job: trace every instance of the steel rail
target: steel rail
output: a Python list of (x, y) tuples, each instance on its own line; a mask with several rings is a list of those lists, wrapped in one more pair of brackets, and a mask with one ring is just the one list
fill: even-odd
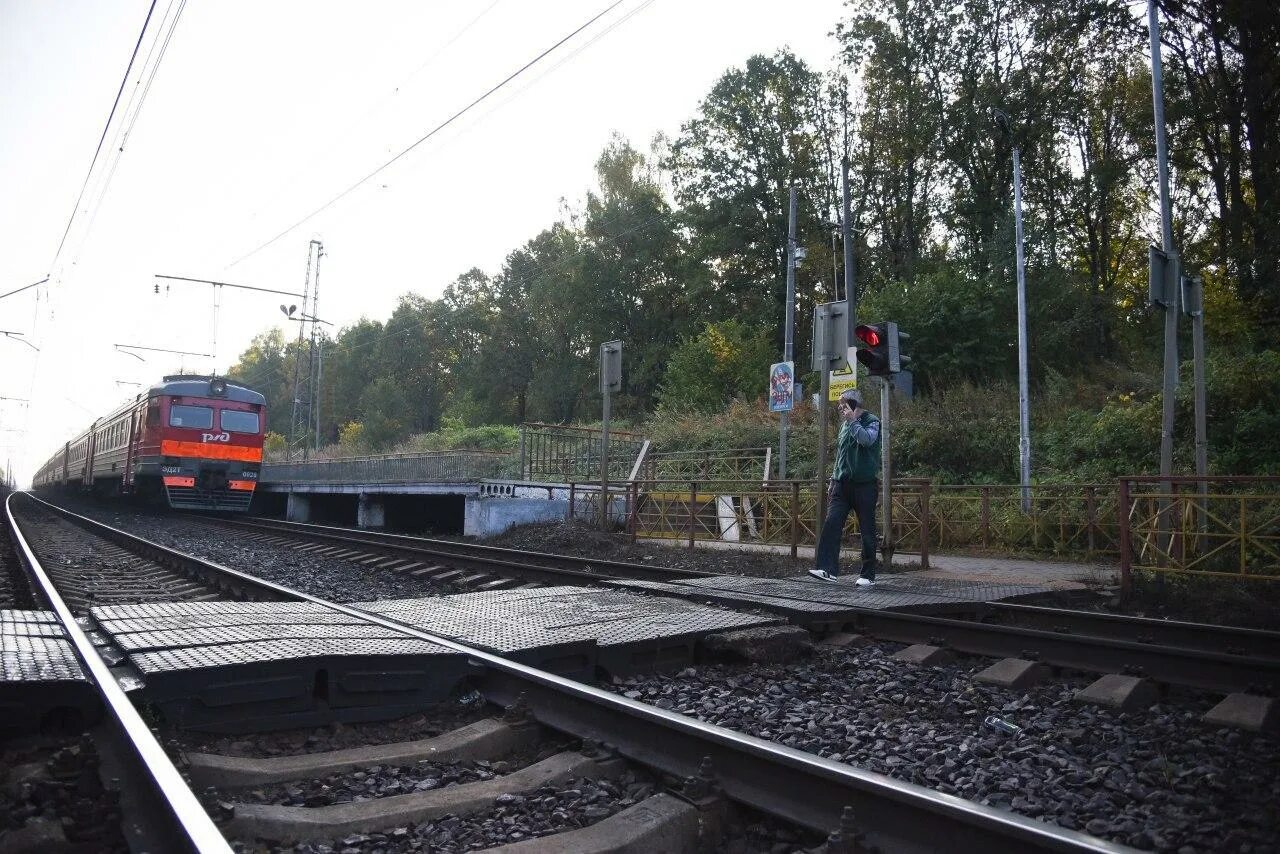
[[(1037, 629), (851, 607), (852, 622), (880, 637), (910, 643), (928, 643), (943, 637), (958, 651), (1000, 657), (1021, 655), (1030, 650), (1046, 663), (1097, 672), (1136, 671), (1166, 683), (1211, 690), (1235, 691), (1280, 684), (1280, 656), (1257, 656), (1224, 650), (1211, 650), (1139, 637), (1131, 641), (1115, 638), (1114, 633), (1070, 634), (1057, 630), (1067, 615), (1080, 614), (1081, 621), (1098, 616), (1097, 625), (1131, 623), (1134, 618), (996, 603), (981, 603), (984, 608), (1022, 609), (1025, 613), (1057, 614), (1052, 630)], [(364, 545), (441, 558), (497, 572), (514, 570), (524, 576), (554, 583), (598, 583), (603, 575), (486, 557), (469, 557), (462, 552), (474, 550), (490, 555), (530, 554), (515, 550), (398, 535), (359, 532), (319, 525), (222, 519), (234, 525), (284, 533), (294, 532), (342, 543)], [(534, 558), (572, 562), (618, 574), (605, 577), (641, 577), (624, 574), (634, 569), (649, 574), (648, 580), (673, 581), (689, 577), (707, 577), (707, 573), (533, 552)], [(699, 586), (695, 597), (741, 607), (741, 601)], [(1162, 620), (1141, 624), (1154, 636), (1158, 624), (1170, 625)], [(1223, 626), (1224, 637), (1240, 632), (1249, 635), (1257, 630), (1233, 630)], [(436, 545), (457, 550), (436, 550)], [(427, 542), (432, 548), (418, 547)]]
[[(549, 579), (577, 580), (590, 583), (604, 577), (665, 581), (709, 577), (712, 573), (666, 567), (505, 548), (407, 535), (354, 530), (340, 527), (270, 520), (211, 517), (222, 523), (238, 527), (283, 533), (301, 534), (338, 543), (366, 545), (405, 553), (466, 562), (478, 568), (499, 571), (506, 567), (521, 573), (538, 571), (554, 573)], [(569, 570), (565, 565), (577, 567)]]
[(121, 688), (47, 575), (18, 524), (12, 506), (14, 496), (22, 493), (13, 493), (5, 501), (6, 514), (19, 555), (35, 584), (39, 594), (55, 613), (84, 668), (97, 688), (110, 717), (109, 722), (141, 772), (141, 778), (149, 782), (155, 802), (163, 807), (160, 829), (173, 849), (231, 854), (231, 848)]
[(1094, 672), (1124, 672), (1142, 674), (1164, 683), (1224, 692), (1256, 690), (1263, 686), (1280, 685), (1280, 659), (1250, 656), (1001, 625), (859, 608), (851, 621), (856, 628), (880, 638), (902, 642), (940, 644), (958, 651), (996, 657), (1032, 657), (1044, 663)]
[[(865, 843), (893, 852), (931, 852), (940, 849), (978, 854), (1007, 850), (1070, 852), (1128, 852), (1130, 848), (813, 755), (665, 710), (523, 665), (363, 609), (330, 601), (191, 556), (186, 558), (239, 578), (239, 583), (319, 606), (460, 653), (481, 670), (477, 687), (494, 703), (509, 704), (522, 694), (537, 720), (576, 736), (597, 738), (622, 755), (669, 774), (693, 776), (707, 757), (717, 771), (716, 782), (731, 799), (824, 833), (838, 827), (844, 807), (853, 806)], [(47, 505), (93, 530), (107, 529), (124, 538), (139, 539), (67, 510)]]
[(1119, 637), (1143, 643), (1153, 643), (1276, 658), (1280, 658), (1280, 632), (1231, 626), (1159, 619), (1101, 612), (1075, 610), (1001, 602), (985, 604), (980, 613), (1008, 620), (1016, 624), (1062, 632), (1086, 633), (1101, 637)]

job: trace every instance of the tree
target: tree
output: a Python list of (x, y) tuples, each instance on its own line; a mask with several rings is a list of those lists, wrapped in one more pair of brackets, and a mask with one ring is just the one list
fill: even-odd
[[(758, 318), (773, 323), (779, 350), (782, 346), (786, 291), (786, 256), (789, 187), (795, 186), (801, 199), (797, 234), (800, 245), (826, 246), (828, 234), (820, 219), (836, 209), (836, 190), (833, 180), (839, 166), (830, 159), (843, 152), (826, 145), (823, 136), (837, 130), (836, 106), (821, 76), (785, 49), (772, 56), (751, 56), (743, 67), (726, 71), (699, 106), (699, 115), (684, 124), (665, 164), (671, 171), (684, 218), (694, 233), (691, 252), (705, 266), (710, 283), (705, 296), (709, 319), (732, 317)], [(806, 299), (797, 306), (797, 317), (807, 317), (812, 304)], [(801, 323), (797, 351), (805, 349), (806, 325)], [(798, 286), (798, 293), (812, 291)]]
[(286, 346), (283, 334), (277, 327), (255, 337), (236, 362), (227, 372), (227, 376), (263, 394), (267, 401), (267, 413), (266, 430), (288, 436), (292, 422), (292, 400), (293, 354), (286, 355)]
[(720, 410), (730, 401), (736, 398), (748, 400), (764, 395), (767, 386), (769, 367), (775, 357), (767, 328), (748, 326), (736, 320), (728, 320), (718, 323), (708, 323), (698, 335), (685, 340), (672, 354), (659, 397), (662, 409), (677, 411), (685, 410), (708, 411)]

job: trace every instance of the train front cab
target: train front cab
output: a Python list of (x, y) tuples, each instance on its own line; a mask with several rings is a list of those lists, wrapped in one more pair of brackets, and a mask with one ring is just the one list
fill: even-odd
[(150, 480), (162, 489), (165, 501), (171, 508), (208, 511), (247, 512), (260, 473), (265, 415), (263, 395), (221, 380), (183, 380), (166, 383), (161, 393), (148, 399), (143, 431), (143, 449), (137, 473), (138, 480)]

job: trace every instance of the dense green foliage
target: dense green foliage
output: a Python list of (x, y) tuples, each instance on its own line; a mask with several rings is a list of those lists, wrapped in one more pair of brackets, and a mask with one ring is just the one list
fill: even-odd
[[(1120, 0), (972, 0), (948, 6), (910, 0), (856, 0), (834, 28), (840, 51), (835, 68), (815, 70), (787, 51), (749, 57), (724, 73), (673, 139), (658, 137), (646, 153), (615, 137), (596, 162), (596, 185), (560, 218), (510, 253), (498, 271), (468, 270), (447, 284), (423, 281), (400, 304), (386, 321), (363, 319), (325, 342), (321, 429), (326, 442), (369, 451), (389, 450), (415, 435), (441, 436), (462, 425), (584, 421), (598, 418), (597, 346), (615, 337), (624, 341), (624, 389), (614, 400), (614, 417), (639, 422), (672, 445), (760, 446), (776, 442), (776, 419), (760, 409), (769, 363), (782, 358), (788, 187), (799, 192), (797, 235), (809, 258), (797, 272), (795, 354), (806, 388), (817, 389), (817, 376), (805, 376), (813, 305), (844, 295), (830, 223), (838, 219), (841, 161), (850, 161), (859, 318), (893, 318), (910, 333), (917, 398), (899, 410), (896, 450), (904, 470), (952, 479), (1013, 480), (1017, 435), (1012, 150), (1019, 147), (1023, 172), (1035, 469), (1038, 477), (1090, 478), (1154, 469), (1159, 429), (1160, 318), (1145, 309), (1146, 246), (1160, 239), (1145, 14)], [(1280, 11), (1261, 0), (1165, 0), (1163, 12), (1175, 238), (1186, 269), (1203, 275), (1206, 285), (1211, 467), (1222, 472), (1280, 471)], [(256, 339), (231, 372), (268, 394), (271, 430), (288, 434), (297, 343), (272, 330)], [(1178, 393), (1178, 464), (1190, 466), (1190, 365)], [(996, 128), (992, 107), (1009, 114), (1008, 130)], [(798, 436), (814, 428), (808, 416), (796, 414)], [(812, 462), (792, 451), (793, 472)]]

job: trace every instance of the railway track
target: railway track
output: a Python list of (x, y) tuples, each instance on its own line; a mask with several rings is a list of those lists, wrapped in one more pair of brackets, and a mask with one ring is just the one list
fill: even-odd
[[(498, 657), (379, 614), (313, 596), (147, 542), (73, 514), (64, 516), (124, 547), (188, 574), (195, 573), (218, 589), (249, 597), (301, 602), (458, 653), (476, 670), (470, 682), (486, 701), (498, 707), (524, 709), (539, 725), (591, 744), (607, 745), (608, 752), (662, 776), (693, 779), (681, 802), (695, 807), (717, 796), (819, 833), (834, 833), (833, 850), (853, 850), (853, 843), (888, 851), (973, 850), (1119, 851), (1120, 846), (1004, 811), (985, 807), (695, 720)], [(154, 788), (185, 835), (186, 846), (201, 850), (226, 850), (225, 841), (185, 784), (175, 778), (172, 766), (141, 721), (61, 599), (57, 610), (95, 682), (111, 699), (123, 728), (144, 758)], [(19, 534), (25, 561), (53, 588), (36, 555)]]
[[(1151, 619), (1022, 604), (977, 602), (959, 606), (965, 614), (926, 615), (851, 606), (837, 616), (821, 615), (826, 628), (838, 627), (883, 639), (996, 658), (1026, 659), (1048, 665), (1097, 673), (1122, 673), (1146, 676), (1161, 683), (1214, 691), (1280, 693), (1280, 632)], [(248, 532), (265, 542), (383, 567), (389, 572), (458, 584), (467, 589), (499, 589), (526, 584), (592, 584), (621, 579), (672, 584), (709, 578), (711, 574), (658, 566), (499, 548), (476, 544), (271, 520), (199, 519), (201, 524), (214, 524)], [(758, 603), (761, 608), (774, 611), (802, 625), (814, 619), (799, 603), (790, 608), (784, 596)], [(728, 607), (743, 607), (743, 598), (704, 584), (696, 588), (698, 598)]]

